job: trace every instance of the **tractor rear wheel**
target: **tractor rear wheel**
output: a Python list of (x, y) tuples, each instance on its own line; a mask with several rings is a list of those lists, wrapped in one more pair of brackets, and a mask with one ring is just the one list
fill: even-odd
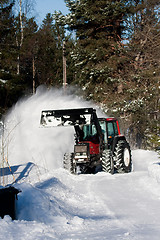
[(66, 153), (64, 154), (63, 165), (64, 169), (65, 169), (71, 172), (71, 173), (75, 173), (76, 172), (75, 168), (75, 164), (73, 162), (74, 154), (72, 153)]
[(131, 172), (132, 168), (132, 162), (130, 146), (129, 146), (128, 142), (124, 140), (120, 140), (117, 144), (115, 148), (114, 155), (114, 161), (116, 169), (118, 173), (126, 173)]
[(108, 150), (104, 150), (102, 154), (102, 171), (107, 172), (113, 174), (114, 172), (114, 165), (113, 160), (112, 153), (110, 149), (106, 149)]

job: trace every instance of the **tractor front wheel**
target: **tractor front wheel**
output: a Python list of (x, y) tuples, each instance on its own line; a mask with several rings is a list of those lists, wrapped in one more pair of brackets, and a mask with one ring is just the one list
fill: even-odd
[(122, 140), (118, 142), (115, 148), (114, 155), (114, 161), (116, 169), (118, 173), (126, 173), (131, 172), (132, 168), (132, 164), (131, 153), (130, 147), (127, 141)]
[(112, 153), (110, 149), (106, 149), (108, 150), (104, 150), (102, 154), (102, 171), (107, 172), (113, 174), (114, 172), (114, 165), (113, 160)]

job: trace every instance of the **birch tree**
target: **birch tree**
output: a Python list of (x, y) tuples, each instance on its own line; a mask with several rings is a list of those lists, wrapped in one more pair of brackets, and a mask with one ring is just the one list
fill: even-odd
[(17, 63), (17, 75), (21, 74), (20, 73), (20, 61), (21, 49), (23, 44), (24, 36), (24, 30), (27, 18), (27, 17), (33, 9), (34, 5), (34, 0), (16, 0), (15, 8), (14, 10), (16, 14), (17, 12), (18, 18), (18, 22), (19, 20), (18, 28), (20, 29), (16, 29), (16, 45), (18, 50)]

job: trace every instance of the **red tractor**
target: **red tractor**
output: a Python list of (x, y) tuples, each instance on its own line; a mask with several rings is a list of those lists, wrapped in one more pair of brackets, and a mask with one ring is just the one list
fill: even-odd
[(53, 126), (74, 126), (75, 132), (75, 141), (74, 152), (70, 153), (65, 153), (63, 162), (64, 164), (64, 168), (69, 170), (72, 173), (93, 173), (97, 172), (101, 170), (112, 174), (116, 172), (119, 173), (127, 173), (131, 171), (132, 167), (131, 152), (130, 147), (124, 135), (121, 135), (118, 120), (114, 118), (98, 118), (95, 109), (91, 108), (80, 108), (78, 109), (52, 110), (42, 111), (41, 118), (41, 124), (44, 126), (48, 125)]

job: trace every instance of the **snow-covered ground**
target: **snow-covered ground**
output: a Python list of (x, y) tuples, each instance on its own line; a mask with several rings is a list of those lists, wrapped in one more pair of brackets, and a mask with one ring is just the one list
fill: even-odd
[[(5, 218), (0, 220), (0, 239), (18, 240), (23, 239), (31, 240), (70, 239), (80, 240), (84, 239), (133, 240), (160, 240), (160, 160), (155, 152), (140, 150), (132, 150), (133, 162), (133, 172), (126, 174), (119, 174), (111, 175), (107, 173), (101, 172), (94, 175), (73, 175), (62, 168), (62, 160), (64, 152), (72, 150), (73, 144), (73, 129), (50, 128), (48, 129), (40, 128), (39, 125), (41, 110), (47, 110), (51, 109), (83, 107), (93, 106), (93, 103), (88, 103), (77, 97), (71, 96), (62, 96), (63, 92), (53, 90), (47, 91), (40, 89), (36, 95), (17, 103), (11, 111), (6, 119), (6, 131), (4, 141), (6, 146), (5, 153), (11, 166), (12, 172), (16, 180), (14, 186), (18, 188), (22, 191), (18, 196), (17, 214), (18, 220), (12, 221), (9, 216), (5, 216)], [(4, 181), (7, 183), (12, 183), (12, 174), (7, 172), (4, 177)]]

